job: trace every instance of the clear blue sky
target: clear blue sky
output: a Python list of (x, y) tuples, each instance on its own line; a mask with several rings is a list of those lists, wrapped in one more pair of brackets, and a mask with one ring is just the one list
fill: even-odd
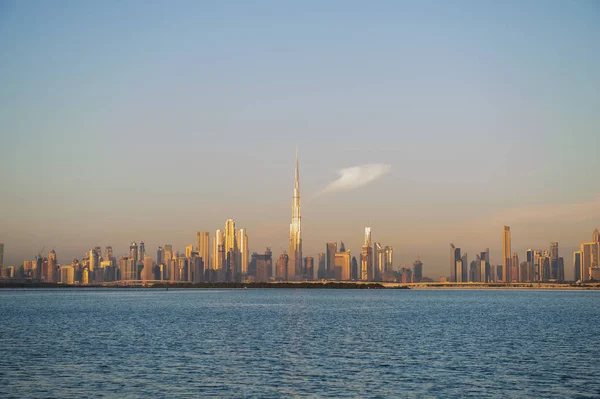
[[(473, 256), (489, 246), (493, 262), (499, 262), (502, 224), (512, 224), (514, 251), (547, 247), (550, 240), (558, 240), (570, 275), (573, 249), (600, 224), (600, 38), (600, 2), (592, 1), (351, 2), (167, 1), (1, 1), (0, 6), (0, 184), (0, 241), (5, 242), (5, 265), (22, 263), (45, 245), (54, 248), (63, 263), (97, 245), (112, 245), (121, 256), (131, 240), (144, 240), (152, 253), (158, 245), (170, 243), (180, 249), (194, 241), (195, 231), (215, 231), (229, 217), (248, 230), (251, 251), (261, 251), (269, 244), (277, 255), (287, 244), (290, 219), (295, 145), (300, 149), (305, 255), (322, 253), (325, 241), (341, 239), (358, 256), (365, 224), (371, 223), (374, 240), (396, 247), (395, 267), (411, 262), (420, 254), (426, 273), (434, 277), (447, 273), (447, 245), (452, 242)], [(335, 177), (338, 169), (368, 163), (391, 164), (391, 171), (374, 182), (354, 190), (313, 197)]]

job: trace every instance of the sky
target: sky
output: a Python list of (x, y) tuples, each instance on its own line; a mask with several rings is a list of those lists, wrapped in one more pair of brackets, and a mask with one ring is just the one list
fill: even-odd
[(20, 265), (43, 248), (56, 250), (59, 262), (69, 263), (93, 247), (112, 245), (117, 255), (125, 255), (130, 241), (144, 241), (151, 255), (158, 245), (171, 244), (179, 250), (194, 242), (196, 231), (223, 230), (226, 218), (235, 218), (237, 228), (247, 228), (251, 253), (271, 246), (275, 257), (288, 247), (296, 145), (299, 149), (304, 256), (324, 252), (325, 241), (343, 241), (353, 255), (359, 255), (366, 225), (371, 225), (373, 240), (394, 247), (394, 268), (411, 265), (418, 255), (424, 264), (424, 274), (436, 278), (448, 274), (448, 249), (451, 242), (471, 256), (490, 247), (491, 263), (499, 263), (502, 225), (512, 225), (512, 249), (524, 258), (526, 248), (547, 248), (550, 241), (558, 241), (568, 277), (572, 276), (572, 253), (600, 224), (600, 4), (595, 1), (372, 1), (173, 1), (2, 1), (0, 9), (0, 241), (5, 243), (4, 265)]

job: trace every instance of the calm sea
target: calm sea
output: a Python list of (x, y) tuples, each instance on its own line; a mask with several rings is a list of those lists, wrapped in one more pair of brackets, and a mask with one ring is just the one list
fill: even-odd
[(125, 398), (228, 397), (354, 397), (367, 398), (410, 397), (585, 398), (600, 397), (600, 292), (562, 291), (460, 291), (271, 289), (263, 290), (88, 290), (67, 289), (61, 290), (0, 290), (0, 398), (83, 398), (102, 397)]

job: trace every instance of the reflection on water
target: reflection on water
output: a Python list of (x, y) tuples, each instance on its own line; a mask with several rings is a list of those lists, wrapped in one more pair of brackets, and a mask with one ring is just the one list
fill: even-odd
[(0, 290), (0, 398), (165, 397), (512, 397), (552, 398), (600, 395), (600, 353), (597, 336), (600, 319), (600, 292), (477, 291), (285, 290), (68, 290)]

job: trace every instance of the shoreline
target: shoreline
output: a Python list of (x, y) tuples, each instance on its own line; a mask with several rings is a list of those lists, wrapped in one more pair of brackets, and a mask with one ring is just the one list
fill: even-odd
[(393, 289), (416, 290), (558, 290), (562, 291), (573, 290), (581, 291), (590, 290), (600, 290), (600, 282), (591, 282), (583, 284), (561, 283), (512, 283), (508, 284), (496, 283), (437, 283), (433, 282), (423, 283), (359, 282), (322, 281), (288, 282), (239, 283), (229, 282), (204, 282), (196, 283), (152, 281), (148, 282), (140, 281), (123, 281), (82, 285), (76, 284), (68, 285), (35, 281), (5, 281), (0, 281), (0, 289), (86, 289), (119, 288), (152, 289), (300, 289)]

